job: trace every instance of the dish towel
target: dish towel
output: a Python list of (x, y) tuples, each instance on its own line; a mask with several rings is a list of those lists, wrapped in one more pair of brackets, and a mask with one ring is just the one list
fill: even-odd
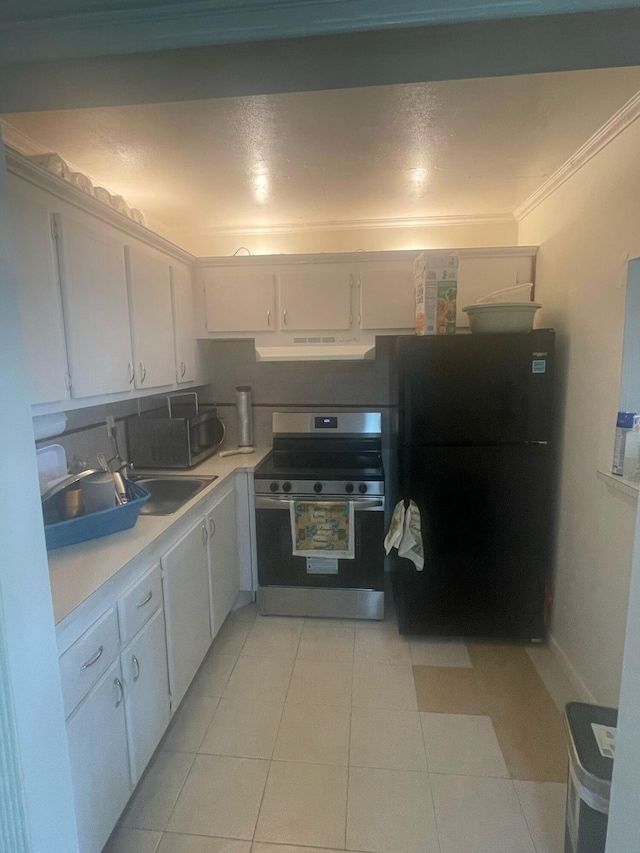
[(307, 557), (321, 557), (353, 559), (355, 555), (354, 524), (354, 505), (352, 501), (290, 501), (291, 532), (293, 547), (293, 555)]
[(399, 556), (412, 560), (418, 571), (422, 571), (424, 566), (424, 552), (421, 531), (421, 518), (419, 509), (413, 500), (405, 510), (404, 501), (400, 501), (395, 507), (389, 529), (384, 541), (385, 550), (388, 555), (394, 546), (398, 551)]

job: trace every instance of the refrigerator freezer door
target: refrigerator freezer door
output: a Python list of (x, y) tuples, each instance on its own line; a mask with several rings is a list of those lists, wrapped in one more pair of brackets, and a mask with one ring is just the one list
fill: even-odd
[(401, 633), (452, 636), (505, 637), (529, 640), (545, 637), (544, 615), (545, 585), (551, 573), (554, 497), (550, 489), (552, 453), (548, 447), (528, 446), (423, 448), (409, 451), (407, 496), (416, 501), (421, 512), (425, 559), (424, 572), (418, 573), (409, 561), (396, 558), (394, 565), (394, 589)]
[(400, 345), (400, 442), (406, 446), (423, 446), (435, 444), (478, 444), (539, 442), (552, 440), (553, 397), (554, 335), (553, 330), (537, 330), (528, 334), (464, 335), (402, 338)]

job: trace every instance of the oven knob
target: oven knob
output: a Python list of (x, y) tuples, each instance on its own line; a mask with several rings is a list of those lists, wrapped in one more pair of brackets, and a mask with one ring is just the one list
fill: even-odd
[(349, 493), (349, 494), (353, 492), (354, 490), (354, 486), (352, 483), (348, 483), (345, 487), (345, 492)]
[(319, 493), (322, 491), (323, 487), (322, 483), (318, 482), (313, 485), (314, 492)]
[(292, 487), (290, 482), (285, 482), (282, 487), (283, 491), (288, 493), (289, 492), (290, 492)]
[(368, 488), (367, 484), (365, 483), (361, 483), (358, 487), (358, 489), (361, 494), (365, 494), (367, 492)]
[(271, 492), (277, 492), (279, 487), (277, 482), (272, 482), (269, 487)]

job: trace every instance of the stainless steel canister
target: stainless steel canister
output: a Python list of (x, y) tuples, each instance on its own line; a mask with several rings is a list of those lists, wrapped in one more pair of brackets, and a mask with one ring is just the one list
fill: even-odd
[(251, 392), (251, 386), (236, 386), (236, 400), (238, 416), (238, 447), (253, 447), (252, 405)]

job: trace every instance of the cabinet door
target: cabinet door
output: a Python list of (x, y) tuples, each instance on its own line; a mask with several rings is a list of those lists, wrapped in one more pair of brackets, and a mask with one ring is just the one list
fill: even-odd
[(124, 698), (119, 660), (116, 660), (67, 721), (67, 731), (80, 849), (84, 853), (100, 853), (126, 804), (131, 790), (128, 761)]
[(207, 270), (204, 275), (206, 299), (206, 314), (207, 328), (209, 332), (233, 332), (276, 331), (276, 307), (275, 274), (271, 272), (230, 272), (223, 270)]
[(10, 175), (8, 179), (12, 217), (12, 243), (16, 259), (22, 328), (30, 385), (30, 399), (33, 404), (69, 399), (67, 356), (56, 249), (52, 233), (52, 215), (44, 194)]
[(127, 290), (123, 244), (106, 225), (88, 218), (82, 223), (66, 215), (57, 217), (62, 290), (73, 398), (127, 391), (133, 381), (133, 371)]
[(323, 266), (289, 268), (281, 270), (279, 287), (280, 303), (280, 329), (293, 331), (334, 330), (345, 330), (350, 328), (352, 319), (351, 312), (351, 303), (352, 277), (349, 271), (339, 265), (332, 264)]
[(163, 587), (167, 633), (167, 649), (172, 709), (177, 708), (194, 676), (211, 643), (211, 637), (207, 545), (207, 529), (203, 518), (187, 532), (161, 559), (163, 571)]
[(412, 263), (408, 262), (404, 264), (390, 263), (380, 267), (371, 269), (363, 268), (360, 274), (360, 328), (365, 329), (407, 329), (415, 327), (415, 307)]
[(169, 264), (161, 257), (136, 247), (126, 246), (125, 251), (129, 292), (136, 388), (149, 388), (174, 384), (175, 366), (170, 270)]
[(121, 654), (121, 659), (125, 690), (125, 702), (131, 781), (135, 785), (141, 776), (168, 725), (170, 717), (169, 689), (164, 614), (160, 608)]
[(236, 519), (235, 490), (232, 485), (226, 493), (221, 496), (207, 516), (209, 536), (209, 564), (211, 591), (211, 617), (214, 637), (219, 630), (232, 607), (240, 589), (240, 576), (238, 554), (238, 536)]
[(194, 381), (196, 377), (196, 343), (192, 280), (190, 271), (187, 267), (171, 266), (172, 299), (175, 347), (175, 360), (176, 382), (185, 383)]

